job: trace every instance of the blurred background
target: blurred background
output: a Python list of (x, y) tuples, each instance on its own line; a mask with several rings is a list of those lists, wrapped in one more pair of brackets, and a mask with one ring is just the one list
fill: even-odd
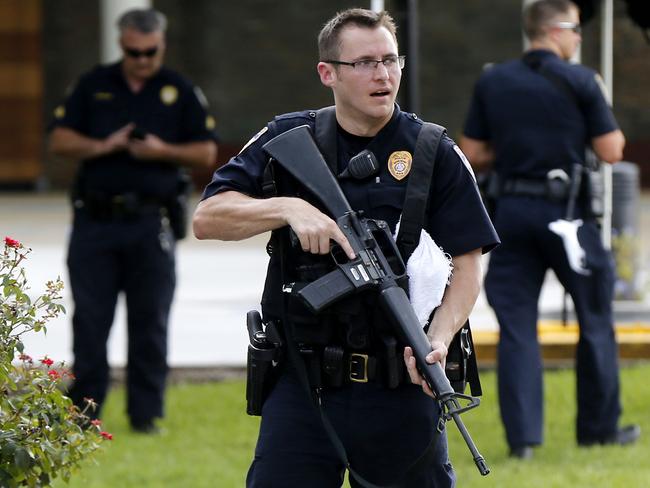
[[(0, 0), (0, 103), (3, 111), (0, 121), (0, 188), (35, 191), (68, 189), (75, 167), (53, 162), (44, 153), (44, 133), (53, 110), (79, 74), (118, 51), (113, 38), (106, 35), (105, 26), (112, 29), (119, 10), (135, 5), (152, 5), (169, 16), (167, 65), (179, 70), (201, 87), (210, 103), (221, 138), (219, 162), (224, 162), (275, 114), (331, 104), (330, 92), (319, 84), (315, 67), (317, 62), (316, 36), (322, 25), (335, 11), (354, 6), (370, 7), (371, 2), (303, 0), (299, 2), (200, 0), (158, 0), (151, 2), (112, 0)], [(395, 15), (405, 37), (408, 9), (417, 9), (416, 26), (419, 32), (419, 97), (404, 106), (405, 89), (402, 93), (402, 107), (446, 126), (453, 138), (459, 136), (473, 85), (485, 63), (502, 61), (520, 54), (523, 44), (520, 26), (522, 0), (394, 1), (380, 2)], [(624, 158), (639, 165), (643, 187), (650, 186), (650, 100), (645, 89), (650, 74), (649, 47), (643, 32), (628, 13), (627, 1), (613, 0), (613, 90), (614, 112), (628, 141)], [(601, 0), (581, 1), (584, 18), (582, 63), (601, 71)], [(204, 183), (210, 174), (195, 175), (196, 181)], [(407, 66), (417, 61), (408, 57)]]

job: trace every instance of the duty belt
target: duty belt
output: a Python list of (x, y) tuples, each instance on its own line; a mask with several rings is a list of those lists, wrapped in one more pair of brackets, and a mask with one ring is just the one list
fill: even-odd
[(557, 202), (565, 201), (568, 197), (571, 182), (569, 177), (565, 171), (561, 169), (554, 169), (549, 171), (544, 179), (511, 178), (503, 182), (501, 189), (501, 195), (515, 195), (541, 197)]
[(324, 386), (337, 387), (351, 383), (364, 383), (376, 381), (389, 388), (394, 388), (405, 381), (406, 377), (401, 357), (395, 356), (390, 358), (364, 352), (346, 351), (341, 347), (335, 346), (329, 346), (319, 350), (307, 347), (300, 348), (300, 352), (305, 363), (311, 385), (317, 387)]
[(75, 199), (74, 204), (75, 208), (80, 209), (85, 209), (91, 217), (100, 220), (113, 220), (128, 219), (140, 216), (146, 214), (159, 212), (166, 207), (166, 203), (161, 198), (153, 197), (146, 197), (133, 193), (123, 193), (125, 194), (107, 195), (87, 195), (81, 198)]

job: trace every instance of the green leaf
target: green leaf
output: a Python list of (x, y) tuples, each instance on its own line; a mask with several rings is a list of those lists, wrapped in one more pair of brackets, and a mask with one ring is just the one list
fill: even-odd
[(16, 445), (13, 441), (8, 441), (7, 443), (2, 446), (1, 450), (2, 456), (3, 457), (9, 458), (14, 455), (17, 446)]
[(32, 461), (30, 456), (27, 450), (21, 447), (22, 448), (17, 448), (14, 454), (14, 463), (20, 470), (25, 471), (30, 467)]

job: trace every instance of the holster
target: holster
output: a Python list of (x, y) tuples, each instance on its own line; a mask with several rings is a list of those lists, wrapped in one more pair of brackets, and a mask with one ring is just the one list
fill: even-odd
[(586, 200), (587, 212), (592, 217), (599, 218), (604, 215), (605, 201), (605, 192), (603, 175), (599, 168), (594, 169), (586, 166), (583, 181)]
[(189, 174), (184, 172), (180, 174), (176, 195), (167, 203), (166, 207), (171, 228), (174, 235), (177, 240), (183, 239), (187, 236), (188, 220), (188, 215), (189, 201), (193, 186), (191, 178)]
[[(273, 323), (266, 324), (266, 329), (262, 328), (261, 320), (255, 326), (261, 333), (256, 334), (256, 338), (249, 343), (247, 356), (246, 413), (255, 417), (261, 415), (263, 405), (274, 385), (277, 378), (277, 372), (280, 359), (281, 342)], [(259, 320), (259, 313), (253, 316), (249, 313), (246, 320)]]
[(478, 368), (469, 322), (466, 322), (464, 326), (456, 333), (449, 347), (446, 362), (445, 372), (454, 390), (459, 393), (464, 393), (468, 382), (470, 385), (472, 396), (481, 396), (482, 392), (478, 371)]

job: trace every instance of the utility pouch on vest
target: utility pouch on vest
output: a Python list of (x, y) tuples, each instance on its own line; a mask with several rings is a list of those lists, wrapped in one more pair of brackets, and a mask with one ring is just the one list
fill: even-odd
[(176, 195), (168, 203), (167, 210), (171, 228), (175, 238), (179, 240), (183, 239), (187, 236), (189, 200), (193, 186), (190, 175), (184, 172), (180, 176)]
[(261, 415), (263, 404), (272, 388), (275, 382), (280, 350), (280, 344), (271, 341), (269, 336), (278, 336), (269, 330), (274, 325), (268, 324), (265, 331), (259, 312), (254, 310), (248, 312), (246, 319), (250, 342), (247, 355), (246, 412), (250, 415), (257, 416)]

